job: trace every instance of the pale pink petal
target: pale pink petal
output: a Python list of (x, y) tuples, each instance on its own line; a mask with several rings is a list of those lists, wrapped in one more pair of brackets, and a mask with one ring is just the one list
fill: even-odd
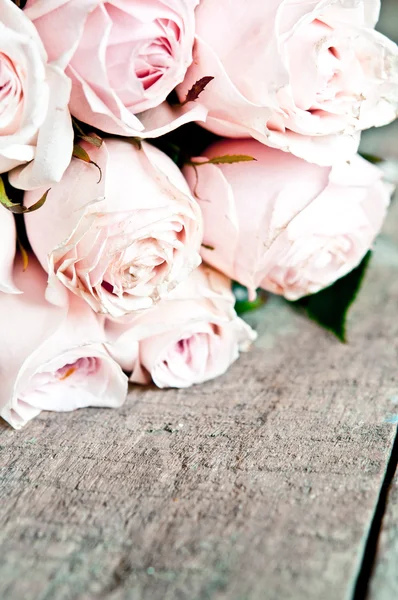
[(302, 2), (252, 0), (249, 11), (240, 0), (202, 0), (196, 12), (196, 38), (193, 62), (177, 91), (182, 101), (191, 86), (202, 77), (211, 76), (215, 79), (204, 89), (199, 101), (209, 110), (205, 127), (219, 135), (230, 137), (253, 137), (262, 143), (324, 166), (334, 164), (337, 156), (342, 160), (349, 160), (357, 151), (360, 132), (365, 129), (386, 124), (394, 120), (398, 113), (398, 46), (373, 29), (381, 6), (379, 0), (343, 0), (337, 3), (331, 0)]
[[(167, 294), (194, 269), (200, 264), (199, 250), (202, 238), (202, 221), (199, 207), (192, 197), (183, 176), (171, 159), (154, 147), (143, 141), (141, 149), (125, 141), (108, 139), (98, 149), (86, 143), (82, 144), (101, 171), (101, 182), (98, 168), (85, 162), (73, 159), (61, 182), (53, 186), (42, 209), (27, 215), (25, 220), (29, 240), (40, 262), (49, 274), (47, 299), (61, 305), (67, 297), (61, 288), (66, 288), (86, 300), (93, 310), (111, 315), (115, 319), (121, 318), (133, 311), (147, 308)], [(44, 190), (40, 189), (25, 194), (25, 205), (30, 206), (39, 199)]]
[[(87, 15), (99, 4), (99, 0), (28, 0), (25, 6), (24, 12), (28, 18), (32, 20), (46, 48), (48, 54), (49, 60), (56, 61), (59, 66), (65, 68), (75, 51), (82, 33)], [(62, 35), (59, 29), (52, 26), (52, 19), (59, 18), (62, 25)]]
[(112, 134), (134, 137), (158, 137), (192, 120), (205, 121), (207, 109), (201, 105), (170, 106), (164, 101), (177, 85), (182, 82), (192, 59), (195, 29), (194, 10), (199, 0), (161, 0), (153, 2), (111, 0), (105, 3), (98, 0), (58, 0), (46, 3), (32, 0), (27, 3), (25, 12), (34, 22), (48, 51), (50, 59), (66, 70), (73, 83), (70, 103), (71, 114), (84, 122)]
[(249, 326), (238, 318), (233, 308), (235, 300), (231, 290), (231, 281), (208, 266), (201, 266), (155, 307), (145, 311), (137, 312), (132, 319), (125, 323), (106, 322), (106, 330), (109, 351), (124, 369), (131, 373), (130, 380), (135, 383), (148, 384), (152, 380), (159, 387), (185, 387), (211, 379), (224, 373), (227, 369), (239, 356), (239, 352), (247, 350), (256, 336)]
[(204, 220), (204, 244), (202, 255), (207, 262), (248, 288), (253, 297), (258, 286), (293, 300), (323, 289), (356, 267), (371, 247), (385, 217), (392, 187), (382, 181), (383, 172), (356, 155), (348, 162), (340, 161), (332, 168), (309, 163), (290, 154), (266, 147), (253, 140), (226, 140), (212, 144), (196, 162), (226, 155), (247, 155), (257, 161), (228, 164), (187, 166), (184, 171), (201, 208)]
[(45, 299), (46, 276), (34, 258), (30, 257), (28, 268), (24, 273), (19, 262), (15, 265), (15, 279), (23, 294), (16, 296), (11, 304), (8, 294), (0, 294), (1, 313), (4, 317), (1, 332), (2, 339), (8, 342), (0, 344), (2, 369), (0, 401), (0, 415), (18, 430), (42, 410), (68, 411), (87, 406), (118, 407), (124, 402), (127, 391), (127, 379), (115, 361), (110, 357), (105, 348), (103, 324), (82, 300), (71, 295), (69, 305), (61, 308), (48, 304)]
[(45, 120), (40, 129), (38, 135), (34, 159), (25, 166), (19, 167), (9, 174), (10, 183), (17, 188), (26, 190), (39, 188), (45, 185), (60, 181), (70, 162), (72, 156), (74, 135), (68, 105), (70, 93), (70, 81), (60, 69), (51, 65), (47, 65), (47, 81), (50, 91), (49, 103)]
[(14, 216), (11, 212), (0, 206), (0, 237), (2, 245), (2, 251), (0, 261), (0, 292), (13, 294), (20, 293), (13, 280), (13, 269), (16, 246), (16, 229)]

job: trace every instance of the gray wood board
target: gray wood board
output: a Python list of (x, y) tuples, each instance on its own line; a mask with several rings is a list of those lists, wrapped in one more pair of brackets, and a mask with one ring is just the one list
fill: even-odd
[(398, 597), (398, 475), (396, 475), (389, 494), (387, 508), (383, 521), (383, 525), (379, 541), (378, 552), (375, 566), (370, 588), (369, 600), (396, 600)]
[(395, 218), (380, 241), (365, 286), (350, 316), (349, 345), (342, 344), (277, 298), (270, 299), (265, 308), (249, 317), (261, 334), (254, 350), (241, 358), (224, 378), (184, 391), (132, 390), (124, 407), (118, 411), (89, 409), (69, 414), (43, 414), (19, 433), (4, 426), (0, 430), (0, 538), (2, 559), (0, 566), (0, 599), (5, 600), (58, 600), (102, 598), (142, 600), (274, 600), (293, 599), (336, 600), (350, 598), (396, 428), (386, 420), (394, 410), (391, 399), (397, 394), (398, 323), (396, 310), (398, 293), (398, 253), (391, 234), (396, 235)]

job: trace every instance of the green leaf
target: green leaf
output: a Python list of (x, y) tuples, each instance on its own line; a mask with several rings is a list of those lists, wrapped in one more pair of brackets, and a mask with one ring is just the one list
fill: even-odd
[(73, 157), (74, 157), (88, 163), (92, 163), (89, 155), (82, 147), (77, 144), (75, 144), (73, 150)]
[(142, 146), (142, 139), (138, 137), (131, 137), (127, 138), (124, 138), (125, 140), (126, 141), (133, 145), (139, 150), (141, 150)]
[(82, 147), (77, 144), (75, 144), (73, 148), (73, 152), (72, 156), (89, 164), (93, 165), (98, 169), (99, 173), (99, 179), (97, 183), (100, 183), (102, 178), (102, 171), (99, 165), (93, 161), (91, 159), (88, 153)]
[(223, 156), (215, 157), (209, 160), (209, 164), (232, 164), (242, 162), (247, 162), (256, 161), (257, 159), (251, 156), (245, 155), (225, 155)]
[(246, 155), (224, 155), (222, 156), (218, 156), (207, 160), (201, 161), (197, 161), (187, 160), (185, 164), (193, 167), (195, 174), (196, 178), (196, 182), (193, 191), (194, 196), (199, 199), (197, 191), (199, 180), (197, 171), (197, 167), (208, 164), (216, 165), (221, 164), (230, 164), (242, 162), (246, 162), (257, 161), (254, 157)]
[(72, 122), (75, 133), (75, 136), (84, 141), (91, 144), (98, 148), (102, 146), (103, 140), (98, 134), (94, 133), (86, 134), (83, 130), (79, 123), (76, 119), (72, 118)]
[(45, 203), (48, 194), (51, 188), (47, 190), (39, 200), (34, 204), (28, 208), (20, 204), (12, 202), (7, 195), (2, 177), (0, 175), (0, 203), (7, 209), (11, 212), (15, 214), (25, 214), (33, 212), (41, 207)]
[(72, 118), (72, 122), (73, 128), (78, 135), (85, 135), (85, 134), (82, 128), (77, 120), (73, 117)]
[(350, 307), (356, 298), (360, 289), (373, 252), (369, 251), (360, 264), (348, 274), (342, 278), (338, 280), (332, 285), (317, 293), (303, 298), (291, 304), (304, 308), (308, 316), (324, 328), (332, 332), (338, 339), (344, 343), (347, 341), (346, 334), (346, 321), (348, 312)]
[(185, 99), (180, 105), (183, 106), (189, 102), (195, 101), (204, 90), (207, 86), (214, 78), (213, 76), (205, 76), (195, 82), (188, 92)]
[(207, 164), (211, 164), (215, 165), (222, 164), (231, 164), (243, 162), (247, 162), (256, 161), (257, 159), (251, 156), (245, 155), (225, 155), (221, 156), (217, 156), (205, 161), (190, 161), (186, 164), (193, 166), (199, 166)]
[(166, 143), (165, 146), (165, 153), (172, 159), (175, 164), (179, 165), (181, 160), (181, 149), (178, 145), (171, 143)]
[(383, 160), (383, 159), (374, 155), (369, 154), (365, 153), (360, 153), (360, 154), (364, 159), (373, 164), (378, 164), (384, 161)]
[(22, 209), (21, 205), (12, 202), (9, 198), (7, 194), (5, 189), (4, 182), (1, 176), (0, 177), (0, 202), (3, 206), (9, 210), (10, 210), (15, 207), (21, 207)]
[(22, 207), (26, 210), (22, 211), (25, 213), (29, 213), (33, 212), (37, 210), (43, 206), (47, 199), (48, 194), (51, 188), (49, 188), (42, 196), (37, 202), (28, 208)]
[(247, 288), (243, 286), (236, 282), (233, 282), (232, 289), (236, 299), (235, 305), (235, 309), (238, 315), (253, 311), (259, 308), (265, 304), (268, 298), (268, 294), (264, 290), (258, 289), (257, 291), (257, 295), (254, 301), (250, 301)]
[(18, 235), (17, 236), (17, 243), (21, 254), (23, 267), (23, 272), (25, 272), (28, 266), (29, 262), (29, 256), (27, 251), (20, 239)]
[(103, 140), (101, 137), (96, 134), (92, 134), (90, 135), (80, 135), (79, 138), (84, 141), (98, 148), (102, 147)]
[(158, 138), (153, 138), (148, 141), (171, 157), (174, 162), (181, 168), (188, 163), (190, 157), (200, 157), (207, 148), (221, 138), (194, 123), (188, 123)]

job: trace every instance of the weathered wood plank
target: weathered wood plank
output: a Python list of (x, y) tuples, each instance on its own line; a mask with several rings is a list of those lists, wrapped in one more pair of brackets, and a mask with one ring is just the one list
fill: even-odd
[(382, 531), (379, 540), (378, 550), (375, 567), (370, 588), (369, 600), (396, 600), (398, 597), (398, 474), (397, 474), (390, 490), (386, 512), (384, 516)]
[(251, 316), (261, 335), (255, 350), (242, 358), (225, 377), (187, 391), (133, 390), (126, 405), (120, 411), (86, 410), (71, 414), (44, 414), (18, 434), (5, 427), (1, 428), (0, 541), (3, 553), (0, 568), (0, 598), (7, 600), (59, 600), (100, 598), (142, 600), (271, 600), (292, 599), (337, 600), (350, 595), (396, 428), (386, 422), (397, 387), (398, 321), (395, 316), (398, 293), (398, 252), (391, 236), (382, 237), (366, 285), (351, 315), (350, 344), (343, 345), (277, 299), (271, 299), (264, 310)]

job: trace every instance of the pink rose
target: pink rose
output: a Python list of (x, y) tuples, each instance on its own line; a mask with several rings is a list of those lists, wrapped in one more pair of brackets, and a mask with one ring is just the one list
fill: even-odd
[(204, 76), (211, 76), (215, 78), (202, 94), (200, 100), (210, 112), (205, 127), (221, 135), (241, 138), (251, 136), (265, 144), (286, 151), (321, 165), (332, 165), (338, 157), (344, 160), (356, 153), (360, 131), (370, 127), (383, 125), (395, 119), (398, 109), (398, 48), (394, 43), (373, 29), (378, 17), (380, 0), (310, 0), (256, 0), (248, 4), (239, 0), (202, 0), (196, 12), (196, 40), (193, 62), (178, 92), (182, 99), (195, 81)]
[(212, 379), (224, 373), (239, 356), (239, 352), (247, 350), (256, 336), (255, 332), (242, 320), (236, 314), (234, 308), (235, 300), (231, 290), (231, 282), (223, 275), (206, 266), (202, 266), (197, 269), (165, 299), (152, 309), (137, 313), (129, 325), (111, 322), (107, 323), (107, 334), (110, 341), (109, 351), (126, 371), (132, 371), (130, 381), (142, 384), (153, 382), (160, 388), (169, 387), (183, 388)]
[(63, 66), (72, 81), (70, 108), (73, 115), (82, 121), (107, 132), (119, 135), (146, 137), (157, 137), (186, 122), (194, 120), (204, 120), (207, 112), (202, 106), (190, 103), (182, 107), (171, 108), (165, 101), (170, 92), (183, 81), (187, 68), (191, 64), (195, 25), (194, 20), (194, 9), (199, 0), (147, 0), (143, 2), (115, 0), (104, 2), (97, 0), (28, 0), (24, 12), (34, 23), (52, 60)]
[[(137, 309), (149, 307), (176, 286), (200, 263), (199, 253), (202, 236), (202, 225), (200, 209), (192, 197), (183, 176), (175, 164), (161, 151), (146, 143), (139, 149), (126, 141), (108, 139), (100, 148), (82, 144), (101, 169), (103, 179), (98, 183), (99, 172), (96, 167), (74, 158), (61, 182), (53, 187), (44, 206), (39, 210), (27, 215), (25, 220), (28, 236), (34, 252), (49, 275), (47, 297), (53, 303), (65, 302), (66, 288), (85, 299), (94, 310), (118, 318)], [(25, 204), (29, 206), (38, 200), (43, 190), (25, 194)]]
[(256, 158), (256, 162), (245, 162), (221, 165), (204, 164), (196, 167), (186, 167), (184, 172), (191, 187), (195, 192), (203, 214), (204, 230), (202, 256), (205, 261), (249, 288), (253, 297), (258, 286), (292, 300), (314, 293), (331, 284), (357, 266), (371, 246), (382, 225), (389, 202), (390, 187), (383, 183), (381, 171), (357, 155), (348, 163), (344, 162), (331, 168), (314, 165), (292, 155), (268, 148), (253, 140), (227, 140), (213, 144), (205, 153), (206, 158), (232, 154), (245, 154)]
[(1, 250), (0, 261), (0, 292), (14, 294), (19, 292), (14, 283), (13, 278), (13, 269), (16, 246), (16, 231), (15, 222), (13, 214), (3, 207), (0, 207), (0, 230)]
[(70, 81), (57, 65), (48, 64), (46, 53), (35, 28), (23, 12), (11, 0), (0, 0), (0, 174), (13, 169), (10, 175), (10, 181), (16, 188), (29, 189), (46, 185), (61, 178), (70, 161), (73, 144), (73, 133), (70, 115), (67, 107), (70, 94)]
[(26, 272), (22, 272), (22, 264), (17, 263), (15, 269), (15, 281), (24, 294), (16, 296), (0, 293), (0, 313), (2, 317), (0, 332), (0, 362), (2, 367), (0, 373), (0, 416), (15, 428), (19, 429), (43, 410), (69, 411), (88, 406), (107, 407), (117, 407), (124, 403), (127, 392), (127, 379), (115, 361), (110, 357), (105, 348), (103, 327), (86, 303), (71, 294), (69, 306), (60, 308), (45, 302), (46, 276), (32, 255)]

